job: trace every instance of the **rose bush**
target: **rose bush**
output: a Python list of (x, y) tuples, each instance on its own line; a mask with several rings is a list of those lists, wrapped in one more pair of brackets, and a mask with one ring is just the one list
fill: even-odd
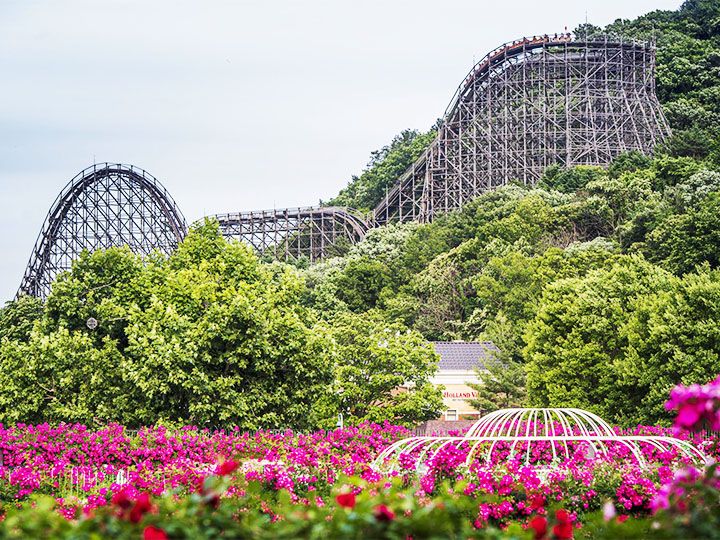
[[(94, 431), (78, 424), (0, 426), (0, 498), (4, 518), (0, 524), (0, 538), (36, 537), (89, 538), (95, 535), (125, 538), (213, 538), (223, 531), (226, 536), (254, 538), (298, 537), (317, 538), (528, 538), (538, 539), (671, 537), (683, 529), (705, 538), (720, 530), (720, 479), (715, 464), (701, 470), (675, 451), (659, 451), (651, 445), (640, 445), (648, 467), (641, 468), (624, 445), (609, 445), (609, 453), (596, 455), (577, 447), (551, 471), (543, 467), (551, 451), (541, 443), (531, 447), (529, 466), (521, 455), (499, 445), (490, 463), (475, 460), (466, 468), (467, 446), (460, 442), (447, 445), (430, 459), (424, 457), (418, 473), (418, 455), (399, 455), (397, 470), (383, 475), (370, 466), (384, 447), (411, 434), (403, 427), (365, 423), (356, 427), (316, 433), (216, 431), (187, 426), (179, 429), (156, 426), (132, 432), (115, 423)], [(705, 450), (711, 460), (718, 456), (715, 438), (701, 430), (712, 426), (718, 407), (715, 391), (720, 379), (706, 385), (675, 388), (667, 406), (680, 412), (675, 429), (644, 426), (617, 432), (627, 434), (672, 435), (688, 440)]]
[[(56, 523), (60, 536), (65, 529), (105, 527), (108, 534), (136, 534), (146, 522), (144, 537), (183, 537), (179, 529), (200, 527), (199, 505), (218, 519), (243, 517), (221, 528), (238, 527), (250, 535), (259, 529), (283, 536), (286, 527), (300, 535), (313, 535), (287, 517), (301, 514), (316, 522), (315, 528), (328, 536), (347, 530), (359, 536), (378, 533), (381, 523), (389, 527), (383, 534), (431, 536), (419, 516), (434, 514), (428, 523), (448, 534), (469, 536), (498, 535), (569, 538), (585, 520), (592, 520), (605, 501), (610, 501), (623, 519), (630, 515), (637, 526), (646, 527), (642, 519), (652, 513), (657, 496), (672, 479), (675, 469), (684, 466), (682, 458), (670, 452), (659, 453), (650, 446), (642, 448), (652, 467), (643, 471), (632, 461), (623, 446), (613, 447), (611, 455), (590, 457), (579, 451), (549, 474), (499, 452), (490, 466), (477, 462), (465, 469), (466, 448), (451, 444), (426, 464), (428, 468), (418, 479), (413, 456), (406, 456), (399, 471), (383, 476), (369, 466), (381, 449), (410, 432), (399, 426), (367, 424), (335, 431), (315, 433), (212, 431), (189, 427), (173, 430), (160, 426), (130, 432), (115, 424), (93, 431), (81, 425), (21, 425), (0, 429), (2, 497), (8, 503), (32, 498), (17, 509), (9, 507), (3, 533), (26, 532), (39, 519), (26, 517), (43, 509), (62, 518), (63, 522), (47, 516), (39, 521)], [(631, 433), (670, 434), (666, 428), (639, 427)], [(192, 511), (192, 522), (174, 526), (173, 518)], [(684, 436), (701, 445), (709, 442), (697, 434)], [(540, 456), (548, 451), (540, 446), (532, 450)], [(438, 517), (449, 506), (455, 514)], [(51, 499), (35, 498), (42, 493)]]

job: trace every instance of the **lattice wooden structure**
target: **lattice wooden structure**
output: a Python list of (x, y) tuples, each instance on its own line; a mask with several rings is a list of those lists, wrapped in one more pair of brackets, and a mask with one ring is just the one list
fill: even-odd
[(437, 137), (426, 152), (409, 168), (374, 210), (373, 222), (379, 225), (392, 221), (430, 221), (436, 215), (457, 209), (481, 193), (515, 181), (534, 186), (549, 165), (606, 165), (619, 154), (634, 150), (648, 154), (671, 133), (655, 93), (655, 50), (652, 44), (611, 37), (583, 39), (567, 34), (520, 39), (498, 47), (477, 63), (458, 88), (445, 112)]
[(341, 255), (344, 249), (362, 240), (368, 229), (368, 224), (351, 209), (339, 207), (306, 207), (221, 214), (213, 216), (219, 221), (221, 232), (225, 237), (240, 240), (250, 245), (262, 256), (268, 256), (277, 260), (294, 260), (305, 259), (314, 262), (332, 255)]
[(103, 163), (91, 166), (78, 173), (63, 189), (53, 204), (35, 244), (18, 293), (45, 298), (50, 292), (51, 285), (58, 274), (71, 268), (72, 263), (85, 250), (91, 251), (126, 245), (135, 253), (146, 255), (156, 250), (169, 255), (184, 237), (187, 229), (185, 219), (170, 195), (158, 181), (146, 171), (131, 165)]

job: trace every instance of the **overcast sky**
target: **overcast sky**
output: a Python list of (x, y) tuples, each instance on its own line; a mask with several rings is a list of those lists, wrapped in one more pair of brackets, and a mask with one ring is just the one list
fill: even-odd
[(478, 0), (248, 1), (194, 0), (0, 0), (0, 302), (15, 294), (36, 237), (55, 196), (77, 172), (96, 161), (128, 162), (150, 171), (171, 192), (189, 222), (209, 213), (314, 204), (331, 196), (363, 169), (371, 151), (385, 145), (404, 128), (427, 129), (442, 114), (453, 92), (473, 63), (498, 44), (526, 35), (561, 32), (585, 21), (600, 25), (659, 9), (677, 9), (681, 0), (517, 0), (510, 2)]

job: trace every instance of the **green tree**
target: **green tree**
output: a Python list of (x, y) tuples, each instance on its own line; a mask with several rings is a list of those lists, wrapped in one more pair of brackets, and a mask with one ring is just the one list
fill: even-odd
[(528, 327), (526, 335), (527, 381), (530, 402), (537, 405), (558, 407), (567, 406), (591, 409), (609, 420), (628, 425), (666, 421), (669, 417), (663, 407), (669, 389), (678, 382), (689, 383), (708, 381), (720, 370), (720, 333), (717, 323), (720, 318), (720, 273), (706, 269), (680, 278), (657, 267), (637, 256), (620, 258), (610, 269), (591, 272), (586, 277), (559, 280), (547, 288), (535, 318)]
[(470, 405), (478, 411), (489, 412), (504, 408), (520, 407), (524, 405), (526, 394), (525, 368), (523, 363), (514, 357), (516, 336), (514, 327), (504, 314), (500, 314), (489, 325), (485, 332), (483, 337), (490, 340), (498, 349), (490, 350), (484, 366), (476, 370), (478, 382), (468, 382), (467, 385), (478, 393), (477, 398), (467, 400)]
[(420, 133), (414, 130), (405, 130), (395, 137), (390, 144), (377, 151), (372, 152), (370, 161), (360, 177), (353, 177), (346, 188), (342, 189), (336, 197), (325, 203), (327, 205), (346, 206), (362, 210), (370, 210), (378, 204), (395, 182), (426, 149), (435, 136), (435, 130), (433, 129), (425, 133)]
[(382, 261), (363, 256), (357, 259), (353, 258), (349, 259), (343, 270), (334, 278), (338, 298), (351, 310), (355, 312), (364, 312), (377, 306), (382, 290), (393, 283), (390, 269)]
[(612, 161), (608, 167), (608, 175), (612, 178), (617, 178), (624, 174), (648, 168), (651, 163), (651, 159), (638, 151), (631, 151), (619, 155)]
[[(309, 427), (307, 412), (331, 382), (332, 370), (324, 359), (329, 344), (312, 332), (313, 316), (298, 302), (304, 285), (296, 270), (284, 265), (262, 265), (247, 246), (223, 240), (214, 221), (195, 227), (168, 260), (158, 256), (142, 261), (123, 248), (83, 254), (69, 273), (62, 275), (54, 286), (41, 324), (31, 333), (28, 344), (4, 339), (0, 356), (0, 370), (5, 378), (0, 387), (0, 418), (13, 420), (120, 421), (132, 427), (162, 421), (215, 425), (238, 425), (244, 428)], [(92, 316), (100, 323), (93, 331), (85, 323)], [(25, 396), (25, 409), (18, 411), (17, 396)]]
[(606, 176), (607, 172), (602, 167), (588, 166), (577, 166), (570, 168), (564, 168), (557, 165), (554, 165), (547, 168), (544, 173), (541, 182), (544, 187), (566, 193), (570, 193), (575, 192), (583, 188), (590, 182)]
[(430, 345), (419, 333), (409, 330), (399, 323), (389, 323), (377, 313), (357, 314), (346, 313), (338, 316), (332, 324), (322, 322), (317, 329), (318, 333), (328, 334), (334, 345), (330, 357), (334, 371), (334, 391), (326, 396), (315, 413), (334, 421), (337, 413), (344, 413), (346, 421), (354, 423), (366, 420), (379, 422), (385, 420), (409, 426), (425, 420), (437, 418), (443, 409), (441, 389), (429, 381), (437, 369), (438, 357)]
[(544, 406), (563, 406), (588, 408), (611, 420), (626, 421), (637, 414), (642, 397), (637, 391), (637, 386), (623, 378), (617, 366), (626, 361), (629, 350), (628, 335), (623, 329), (634, 312), (638, 301), (648, 295), (672, 289), (674, 277), (640, 257), (622, 257), (610, 269), (592, 271), (584, 277), (558, 280), (547, 287), (535, 317), (526, 330), (526, 348), (528, 397), (532, 404)]
[(669, 215), (648, 235), (645, 250), (649, 259), (659, 263), (674, 272), (679, 274), (691, 271), (699, 264), (708, 263), (712, 268), (716, 268), (720, 263), (720, 192), (715, 192), (710, 194), (685, 213)]

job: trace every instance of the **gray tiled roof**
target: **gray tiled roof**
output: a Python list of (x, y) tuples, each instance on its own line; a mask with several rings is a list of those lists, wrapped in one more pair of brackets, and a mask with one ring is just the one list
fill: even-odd
[(437, 341), (432, 343), (436, 352), (440, 355), (439, 370), (472, 370), (478, 367), (485, 368), (485, 362), (499, 349), (491, 342), (475, 342), (453, 341)]

